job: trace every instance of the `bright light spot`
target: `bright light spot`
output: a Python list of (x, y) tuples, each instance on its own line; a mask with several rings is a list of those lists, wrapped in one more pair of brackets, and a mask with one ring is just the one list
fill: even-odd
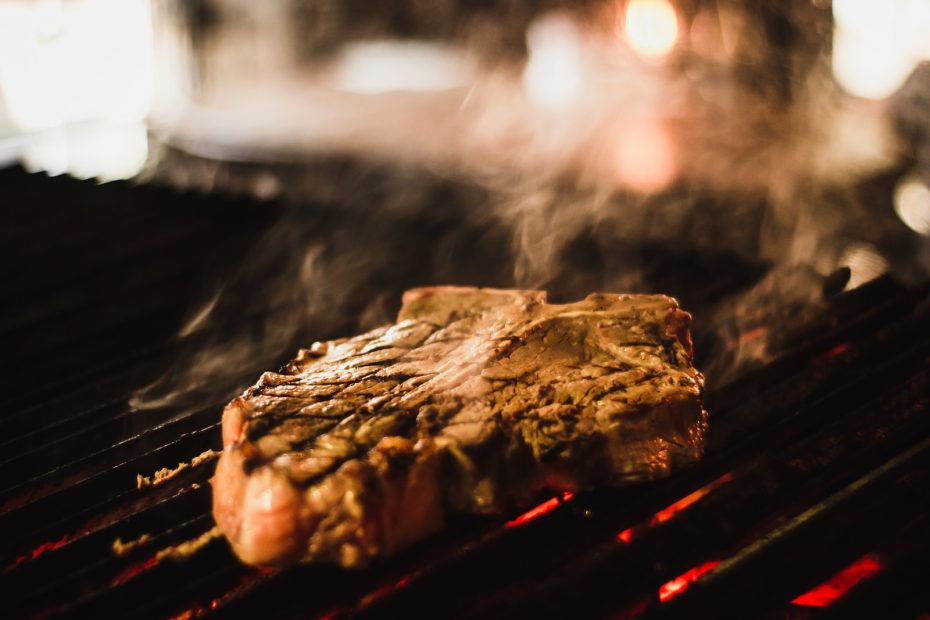
[(823, 583), (791, 601), (796, 605), (811, 607), (828, 607), (846, 595), (861, 582), (880, 572), (884, 567), (880, 558), (873, 554), (868, 554), (842, 570)]
[(833, 47), (833, 71), (838, 82), (848, 92), (856, 96), (873, 99), (883, 99), (898, 89), (919, 61), (930, 57), (930, 37), (925, 36), (930, 29), (930, 9), (926, 0), (889, 0), (881, 3), (871, 0), (833, 0), (833, 11), (836, 23)]
[(539, 18), (532, 23), (527, 32), (527, 42), (529, 50), (529, 58), (523, 76), (523, 84), (528, 97), (536, 105), (543, 108), (554, 109), (565, 108), (576, 102), (581, 94), (583, 82), (583, 66), (580, 34), (572, 21), (563, 15), (551, 14)]
[(45, 133), (40, 139), (31, 142), (26, 146), (22, 155), (22, 162), (26, 169), (32, 171), (46, 171), (51, 177), (67, 173), (69, 166), (68, 141), (62, 130), (56, 130)]
[(889, 266), (887, 260), (877, 252), (876, 248), (870, 244), (862, 243), (855, 243), (847, 247), (838, 260), (838, 267), (847, 266), (850, 270), (850, 278), (846, 286), (846, 290), (852, 290), (878, 277), (887, 271)]
[(671, 51), (675, 44), (678, 36), (678, 21), (674, 7), (666, 0), (630, 0), (625, 13), (624, 22), (624, 30), (628, 43), (635, 52), (646, 58), (654, 58), (662, 56)]
[(57, 174), (68, 172), (79, 177), (98, 177), (104, 180), (130, 177), (139, 171), (147, 156), (147, 134), (142, 122), (149, 111), (152, 98), (152, 26), (149, 0), (38, 0), (0, 3), (0, 88), (13, 130), (17, 132), (35, 132), (24, 144), (20, 155), (27, 168)]
[(624, 126), (618, 137), (615, 161), (617, 177), (621, 185), (642, 193), (652, 193), (664, 189), (674, 180), (677, 170), (674, 144), (665, 126), (657, 119), (643, 119), (637, 122)]
[(834, 18), (838, 27), (860, 29), (864, 24), (879, 23), (891, 13), (892, 5), (898, 0), (887, 0), (883, 2), (877, 2), (873, 0), (834, 0), (832, 5)]
[(152, 94), (152, 36), (149, 0), (74, 0), (66, 3), (48, 1), (32, 3), (16, 2), (0, 3), (0, 82), (9, 114), (16, 126), (23, 129), (43, 129), (70, 122), (94, 119), (104, 119), (122, 122), (142, 120), (148, 112)]
[(894, 207), (897, 214), (904, 224), (917, 233), (924, 235), (930, 235), (930, 187), (913, 178), (908, 178), (900, 182), (895, 190), (894, 201)]
[(125, 125), (91, 124), (67, 129), (57, 128), (36, 134), (26, 141), (20, 154), (23, 165), (31, 171), (45, 171), (52, 176), (67, 173), (77, 178), (96, 178), (102, 181), (132, 178), (142, 169), (148, 157), (148, 136), (146, 126), (142, 122)]
[(349, 45), (337, 63), (334, 81), (337, 88), (346, 91), (371, 94), (398, 91), (438, 91), (451, 89), (469, 84), (472, 77), (472, 66), (460, 50), (432, 43), (411, 41), (368, 41)]
[(704, 575), (714, 569), (720, 562), (716, 560), (711, 560), (692, 568), (670, 581), (660, 586), (658, 593), (660, 602), (664, 603), (682, 593), (693, 583), (697, 581)]
[(888, 44), (877, 30), (863, 36), (857, 36), (839, 29), (834, 35), (833, 58), (833, 71), (837, 80), (846, 91), (853, 95), (870, 99), (882, 99), (890, 95), (900, 87), (914, 66), (903, 48)]
[(148, 137), (146, 127), (141, 123), (123, 126), (105, 126), (86, 132), (81, 136), (72, 138), (69, 144), (69, 173), (78, 178), (96, 178), (101, 181), (108, 181), (131, 178), (141, 170), (148, 156)]
[(50, 39), (58, 35), (61, 31), (64, 24), (64, 20), (62, 0), (35, 0), (33, 7), (33, 23), (36, 35), (41, 38)]

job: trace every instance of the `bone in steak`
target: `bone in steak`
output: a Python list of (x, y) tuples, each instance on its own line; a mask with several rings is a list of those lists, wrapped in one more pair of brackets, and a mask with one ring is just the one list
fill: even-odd
[(576, 304), (548, 304), (543, 292), (447, 287), (408, 290), (397, 323), (351, 338), (313, 344), (277, 373), (265, 373), (257, 384), (227, 405), (223, 415), (223, 449), (214, 480), (213, 515), (240, 558), (247, 563), (280, 565), (300, 561), (327, 561), (353, 567), (394, 552), (438, 530), (449, 512), (487, 513), (528, 501), (543, 488), (561, 491), (656, 478), (701, 456), (707, 417), (702, 405), (703, 377), (693, 366), (688, 314), (673, 299), (659, 295), (593, 294)]

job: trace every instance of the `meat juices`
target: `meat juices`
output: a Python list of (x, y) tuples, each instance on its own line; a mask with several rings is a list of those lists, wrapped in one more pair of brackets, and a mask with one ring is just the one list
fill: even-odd
[(447, 287), (408, 290), (396, 323), (350, 338), (314, 344), (277, 373), (264, 373), (258, 383), (226, 406), (223, 416), (223, 450), (213, 482), (213, 510), (216, 521), (244, 563), (280, 566), (300, 561), (335, 562), (351, 568), (391, 554), (439, 530), (450, 512), (490, 513), (527, 502), (543, 488), (566, 491), (659, 478), (701, 456), (708, 417), (702, 406), (703, 376), (693, 367), (689, 315), (667, 296), (593, 294), (578, 303), (547, 304), (544, 292)]

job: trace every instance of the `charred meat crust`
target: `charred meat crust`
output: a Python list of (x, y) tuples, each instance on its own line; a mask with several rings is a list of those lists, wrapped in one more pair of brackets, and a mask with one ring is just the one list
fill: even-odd
[(582, 301), (563, 305), (547, 304), (543, 292), (447, 287), (408, 290), (396, 323), (352, 338), (314, 344), (276, 373), (264, 373), (256, 385), (228, 404), (223, 413), (223, 451), (214, 481), (214, 515), (242, 561), (255, 564), (282, 564), (318, 560), (356, 566), (403, 548), (439, 529), (448, 511), (490, 512), (526, 500), (543, 487), (565, 490), (654, 478), (701, 456), (707, 415), (702, 406), (703, 378), (693, 367), (689, 315), (666, 296), (592, 294)]

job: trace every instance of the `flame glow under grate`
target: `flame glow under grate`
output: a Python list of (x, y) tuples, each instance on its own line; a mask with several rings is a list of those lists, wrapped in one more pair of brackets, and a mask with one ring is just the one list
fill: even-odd
[(506, 527), (513, 527), (522, 525), (539, 517), (553, 510), (561, 503), (569, 501), (573, 497), (573, 493), (569, 492), (564, 492), (561, 497), (554, 497), (542, 503), (512, 520), (506, 523)]
[(793, 604), (810, 607), (827, 607), (843, 597), (859, 583), (873, 576), (882, 570), (883, 564), (877, 556), (870, 554), (862, 557), (826, 581), (793, 600)]
[(665, 602), (684, 592), (691, 584), (697, 581), (700, 577), (714, 569), (721, 562), (715, 560), (705, 562), (697, 566), (692, 568), (659, 587), (658, 594), (660, 602)]

